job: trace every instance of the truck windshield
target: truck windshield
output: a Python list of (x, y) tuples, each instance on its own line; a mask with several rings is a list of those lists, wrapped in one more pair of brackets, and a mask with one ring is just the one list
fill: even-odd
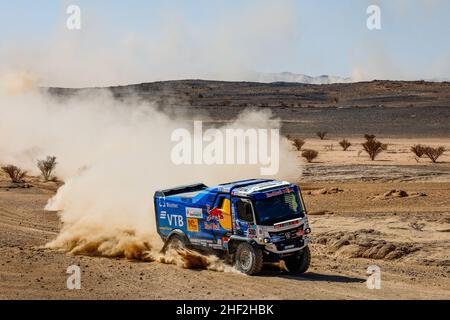
[(257, 222), (261, 225), (270, 225), (279, 222), (297, 218), (302, 217), (302, 207), (299, 199), (295, 192), (290, 192), (260, 200), (254, 200)]

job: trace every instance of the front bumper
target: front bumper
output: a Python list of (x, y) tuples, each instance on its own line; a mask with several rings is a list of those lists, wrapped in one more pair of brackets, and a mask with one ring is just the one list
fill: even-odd
[(267, 244), (264, 247), (265, 250), (271, 253), (283, 256), (285, 255), (289, 255), (296, 252), (301, 250), (306, 247), (309, 243), (310, 242), (308, 236), (304, 236), (300, 239), (295, 239), (282, 241), (277, 243), (273, 243)]

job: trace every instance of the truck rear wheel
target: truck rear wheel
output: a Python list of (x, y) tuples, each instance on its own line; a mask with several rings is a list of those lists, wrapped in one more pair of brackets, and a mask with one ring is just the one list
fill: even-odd
[(292, 257), (286, 258), (284, 261), (287, 268), (290, 273), (299, 274), (301, 274), (307, 271), (310, 265), (311, 260), (311, 256), (309, 247), (307, 245), (302, 251), (301, 253)]
[(240, 271), (248, 275), (256, 274), (260, 272), (263, 266), (263, 254), (261, 249), (246, 242), (242, 242), (242, 243), (238, 245), (235, 255), (235, 267)]

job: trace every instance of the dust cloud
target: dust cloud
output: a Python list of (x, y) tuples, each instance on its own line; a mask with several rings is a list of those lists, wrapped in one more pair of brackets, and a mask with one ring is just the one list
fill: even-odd
[[(156, 232), (153, 206), (153, 195), (156, 190), (184, 184), (203, 182), (207, 185), (260, 176), (260, 165), (174, 165), (169, 157), (174, 143), (170, 141), (172, 130), (179, 128), (191, 128), (193, 123), (176, 116), (169, 116), (158, 110), (159, 106), (137, 100), (124, 102), (114, 99), (108, 90), (86, 90), (74, 96), (64, 98), (51, 96), (45, 89), (33, 87), (30, 74), (23, 73), (16, 76), (12, 90), (3, 85), (0, 95), (0, 163), (17, 165), (37, 175), (36, 160), (53, 154), (58, 158), (57, 176), (65, 182), (48, 202), (45, 209), (59, 212), (63, 227), (58, 236), (45, 247), (72, 253), (146, 260), (154, 260), (190, 267), (202, 265), (206, 268), (225, 271), (223, 266), (211, 257), (200, 257), (184, 252), (165, 257), (158, 254), (162, 244)], [(235, 121), (220, 128), (277, 128), (281, 125), (270, 113), (245, 110)], [(282, 137), (280, 145), (280, 172), (275, 178), (297, 177), (301, 174), (301, 170), (287, 140)]]

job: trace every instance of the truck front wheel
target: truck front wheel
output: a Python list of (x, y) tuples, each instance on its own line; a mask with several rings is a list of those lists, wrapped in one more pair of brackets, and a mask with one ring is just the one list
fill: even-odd
[(173, 235), (166, 241), (161, 251), (164, 253), (169, 249), (179, 250), (182, 249), (186, 248), (187, 246), (186, 240), (181, 236), (177, 234)]
[(235, 257), (235, 267), (240, 271), (248, 275), (256, 274), (260, 272), (263, 266), (263, 254), (261, 249), (246, 242), (241, 242), (238, 246), (236, 250)]
[(307, 271), (310, 265), (311, 260), (311, 256), (309, 247), (307, 245), (301, 252), (300, 254), (294, 255), (296, 256), (286, 258), (284, 261), (287, 268), (290, 273), (299, 274), (301, 274)]

